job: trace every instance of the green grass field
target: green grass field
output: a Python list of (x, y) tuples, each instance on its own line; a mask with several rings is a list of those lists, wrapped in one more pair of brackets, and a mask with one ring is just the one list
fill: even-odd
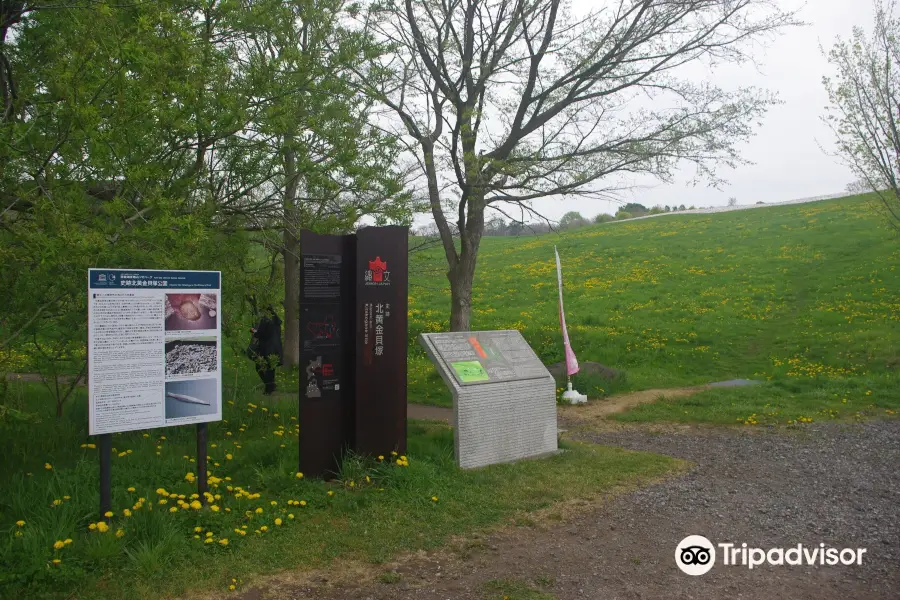
[[(803, 417), (854, 415), (862, 410), (886, 412), (900, 408), (900, 296), (900, 240), (863, 197), (707, 215), (671, 215), (650, 219), (592, 226), (570, 232), (520, 238), (494, 237), (483, 240), (474, 293), (473, 329), (519, 328), (546, 364), (563, 359), (558, 322), (553, 246), (557, 245), (563, 262), (567, 319), (573, 346), (580, 361), (596, 361), (626, 372), (619, 381), (575, 381), (582, 391), (596, 398), (623, 391), (691, 385), (733, 378), (761, 379), (771, 383), (749, 390), (717, 390), (661, 407), (647, 406), (624, 418), (652, 420), (694, 420), (732, 423), (757, 413), (757, 422), (785, 422)], [(439, 247), (414, 255), (410, 291), (410, 396), (413, 401), (448, 405), (449, 397), (427, 358), (414, 342), (419, 332), (446, 330), (449, 296), (441, 252)]]
[[(114, 436), (113, 479), (114, 516), (108, 532), (89, 528), (97, 519), (97, 455), (87, 431), (86, 392), (80, 387), (59, 421), (54, 418), (51, 396), (39, 383), (0, 385), (0, 597), (140, 598), (243, 587), (257, 576), (287, 568), (328, 566), (334, 559), (382, 563), (402, 552), (445, 545), (453, 536), (524, 518), (523, 514), (659, 476), (679, 464), (669, 458), (570, 443), (567, 452), (549, 459), (463, 472), (454, 467), (452, 431), (443, 426), (411, 423), (408, 467), (396, 458), (347, 460), (338, 480), (328, 482), (297, 478), (297, 399), (263, 399), (252, 365), (225, 346), (225, 420), (210, 426), (210, 469), (216, 479), (214, 510), (190, 508), (195, 447), (192, 427), (180, 427)], [(475, 286), (474, 329), (519, 328), (546, 363), (562, 360), (552, 246), (558, 245), (564, 266), (567, 315), (573, 345), (581, 361), (597, 361), (625, 372), (616, 381), (576, 378), (577, 386), (599, 400), (616, 392), (697, 384), (732, 378), (756, 378), (766, 383), (743, 389), (713, 389), (675, 400), (664, 398), (616, 416), (617, 420), (799, 425), (813, 420), (882, 417), (900, 412), (900, 269), (900, 241), (869, 208), (865, 197), (712, 215), (681, 215), (593, 226), (559, 235), (485, 239)], [(409, 390), (411, 401), (449, 405), (449, 394), (415, 339), (419, 332), (447, 330), (449, 295), (439, 248), (414, 254), (411, 265)], [(503, 581), (484, 591), (489, 597), (540, 592)], [(296, 389), (296, 374), (281, 373), (281, 389)]]
[(260, 396), (248, 360), (226, 360), (224, 421), (209, 425), (210, 490), (215, 496), (210, 508), (191, 508), (197, 489), (191, 475), (196, 473), (194, 427), (176, 427), (113, 435), (113, 517), (107, 532), (90, 527), (98, 521), (98, 457), (94, 439), (87, 436), (86, 392), (82, 387), (57, 422), (51, 396), (37, 384), (14, 383), (7, 388), (4, 405), (16, 409), (16, 418), (0, 417), (0, 598), (138, 599), (245, 588), (260, 575), (286, 569), (327, 568), (334, 560), (381, 564), (404, 552), (443, 546), (453, 537), (510, 523), (560, 502), (592, 498), (660, 476), (679, 464), (666, 457), (595, 446), (565, 443), (566, 452), (548, 459), (463, 472), (455, 467), (452, 430), (440, 424), (410, 423), (408, 456), (346, 460), (338, 478), (331, 482), (297, 476), (298, 436), (296, 399), (287, 395), (273, 399)]

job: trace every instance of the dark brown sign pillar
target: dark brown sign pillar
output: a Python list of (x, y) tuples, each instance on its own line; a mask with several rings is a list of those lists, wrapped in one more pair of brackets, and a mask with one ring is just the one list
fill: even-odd
[(354, 370), (355, 352), (354, 333), (356, 238), (352, 235), (322, 235), (303, 230), (300, 237), (300, 337), (299, 394), (299, 470), (313, 477), (337, 472), (344, 450), (354, 447)]
[(408, 335), (407, 316), (408, 296), (408, 228), (399, 226), (360, 229), (357, 234), (356, 301), (356, 450), (362, 454), (389, 456), (392, 450), (405, 455), (407, 432), (407, 363)]
[(399, 226), (362, 228), (356, 235), (323, 235), (304, 230), (300, 236), (301, 256), (299, 402), (299, 470), (313, 477), (337, 473), (343, 452), (348, 449), (363, 454), (388, 456), (392, 450), (404, 454), (406, 450), (407, 347), (408, 228)]

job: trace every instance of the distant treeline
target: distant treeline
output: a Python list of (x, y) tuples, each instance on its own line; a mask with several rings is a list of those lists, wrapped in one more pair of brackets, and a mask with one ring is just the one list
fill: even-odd
[[(607, 213), (600, 213), (591, 218), (584, 217), (580, 212), (574, 211), (568, 212), (557, 222), (547, 220), (536, 222), (523, 222), (512, 219), (506, 220), (499, 216), (486, 220), (484, 236), (514, 236), (546, 233), (555, 230), (569, 230), (587, 225), (634, 218), (649, 215), (698, 209), (692, 205), (687, 207), (683, 204), (676, 206), (662, 206), (658, 205), (648, 208), (638, 203), (628, 203), (619, 208), (615, 215)], [(432, 237), (438, 235), (436, 226), (432, 223), (414, 230), (414, 234), (423, 237)]]

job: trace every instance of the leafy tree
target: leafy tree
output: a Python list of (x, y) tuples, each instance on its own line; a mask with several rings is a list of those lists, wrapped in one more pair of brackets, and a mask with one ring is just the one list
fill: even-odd
[[(57, 384), (59, 373), (83, 374), (86, 366), (86, 274), (89, 267), (222, 269), (235, 285), (251, 277), (242, 268), (249, 250), (246, 235), (223, 233), (231, 218), (218, 212), (214, 194), (221, 188), (207, 158), (241, 123), (242, 104), (231, 101), (231, 81), (219, 77), (229, 57), (207, 42), (193, 15), (200, 7), (163, 2), (126, 4), (115, 8), (101, 4), (74, 4), (65, 10), (39, 5), (21, 9), (3, 34), (4, 108), (0, 128), (0, 285), (5, 290), (4, 318), (0, 328), (0, 349), (24, 348), (31, 362), (25, 367), (40, 371), (57, 399), (59, 413), (70, 392)], [(10, 3), (2, 3), (4, 19)]]
[(580, 212), (574, 211), (570, 211), (563, 215), (559, 222), (559, 227), (562, 229), (570, 229), (580, 227), (586, 224), (587, 222), (581, 214)]
[(683, 211), (687, 209), (686, 208), (684, 204), (680, 204), (678, 208), (679, 211)]
[(616, 214), (614, 218), (618, 220), (629, 219), (633, 217), (633, 215), (626, 211), (620, 209)]
[(897, 3), (893, 0), (875, 0), (875, 24), (869, 35), (860, 27), (855, 27), (850, 40), (838, 39), (826, 57), (837, 72), (834, 77), (825, 77), (823, 81), (829, 96), (831, 106), (825, 120), (830, 126), (836, 138), (839, 155), (868, 190), (876, 193), (889, 223), (900, 231), (900, 190), (897, 185), (900, 174), (900, 118), (900, 28), (897, 12)]
[(626, 203), (621, 209), (630, 213), (634, 216), (641, 216), (646, 214), (650, 211), (643, 205), (638, 203)]
[[(737, 149), (772, 101), (772, 96), (754, 89), (722, 90), (709, 80), (699, 85), (679, 78), (679, 66), (704, 61), (743, 62), (750, 45), (793, 20), (767, 0), (688, 0), (676, 3), (653, 0), (610, 0), (582, 16), (575, 16), (564, 0), (470, 0), (466, 2), (383, 0), (360, 19), (393, 49), (390, 60), (374, 60), (366, 74), (366, 90), (394, 113), (398, 130), (418, 162), (431, 212), (441, 235), (451, 290), (451, 330), (469, 330), (474, 277), (487, 206), (507, 205), (533, 212), (530, 200), (555, 195), (603, 197), (616, 186), (601, 183), (620, 173), (649, 174), (667, 181), (682, 160), (695, 164), (701, 177), (716, 181), (715, 166), (740, 163)], [(659, 98), (658, 108), (643, 108), (629, 101), (645, 94)], [(455, 220), (460, 238), (455, 239), (449, 221)]]
[(593, 221), (595, 224), (599, 224), (611, 221), (615, 219), (614, 216), (607, 213), (600, 213), (594, 217)]
[(374, 215), (376, 222), (409, 222), (412, 214), (409, 194), (404, 191), (401, 176), (394, 168), (399, 150), (393, 138), (370, 125), (371, 99), (357, 93), (358, 87), (351, 74), (364, 60), (378, 56), (378, 50), (368, 36), (343, 26), (349, 14), (345, 0), (258, 0), (236, 14), (239, 24), (238, 63), (258, 104), (246, 132), (242, 132), (244, 147), (257, 149), (259, 160), (257, 172), (265, 175), (265, 183), (251, 203), (245, 201), (241, 211), (258, 226), (275, 274), (276, 259), (282, 258), (284, 290), (285, 325), (284, 364), (290, 366), (299, 364), (299, 304), (300, 292), (299, 235), (302, 228), (328, 233), (350, 233), (363, 216)]

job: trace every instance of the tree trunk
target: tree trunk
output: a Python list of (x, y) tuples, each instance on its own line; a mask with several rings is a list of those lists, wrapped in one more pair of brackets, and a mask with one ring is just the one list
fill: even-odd
[(472, 291), (477, 258), (480, 243), (484, 230), (484, 202), (482, 198), (464, 196), (468, 208), (464, 227), (460, 226), (460, 251), (458, 259), (448, 272), (451, 288), (451, 314), (450, 325), (451, 331), (470, 331), (471, 325)]
[(284, 152), (284, 164), (285, 180), (283, 240), (284, 276), (284, 306), (285, 310), (284, 329), (283, 362), (286, 367), (298, 366), (300, 359), (300, 337), (299, 314), (300, 290), (300, 247), (296, 232), (299, 227), (299, 212), (296, 206), (297, 177), (296, 166), (296, 155), (293, 149), (287, 148)]
[(463, 252), (455, 267), (447, 272), (451, 288), (451, 308), (450, 327), (451, 331), (469, 331), (471, 327), (471, 306), (472, 291), (475, 269), (475, 255)]

